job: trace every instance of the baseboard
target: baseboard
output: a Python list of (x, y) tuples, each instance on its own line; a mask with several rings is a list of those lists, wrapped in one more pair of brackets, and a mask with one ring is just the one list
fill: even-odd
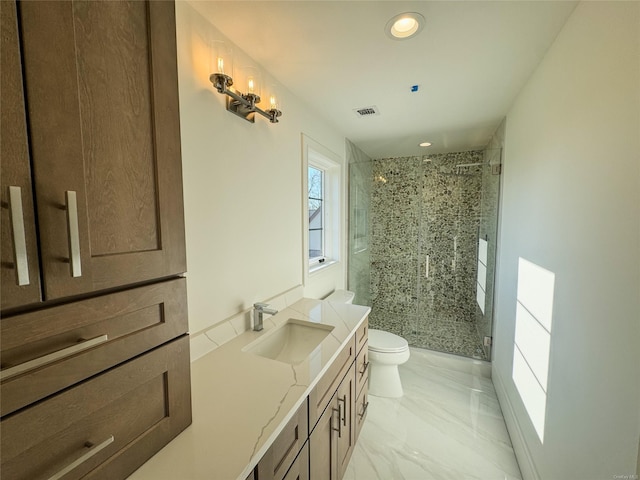
[(506, 392), (504, 382), (498, 370), (495, 368), (492, 369), (492, 380), (511, 440), (522, 476), (523, 480), (541, 480), (529, 450), (512, 405)]

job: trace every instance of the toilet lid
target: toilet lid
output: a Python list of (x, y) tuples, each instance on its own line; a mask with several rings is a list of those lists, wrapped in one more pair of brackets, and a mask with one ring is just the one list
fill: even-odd
[(402, 352), (408, 349), (408, 342), (403, 338), (397, 335), (384, 331), (373, 329), (369, 329), (368, 342), (368, 349), (374, 351), (384, 353), (384, 352), (391, 353), (395, 353)]

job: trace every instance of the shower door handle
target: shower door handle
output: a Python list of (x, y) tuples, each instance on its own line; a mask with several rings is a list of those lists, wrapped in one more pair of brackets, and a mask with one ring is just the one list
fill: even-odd
[(429, 272), (430, 256), (428, 255), (426, 255), (425, 266), (425, 278), (428, 278), (429, 276)]

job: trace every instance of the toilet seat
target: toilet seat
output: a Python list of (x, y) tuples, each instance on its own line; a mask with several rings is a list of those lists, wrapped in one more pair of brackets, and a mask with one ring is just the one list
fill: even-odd
[(369, 329), (368, 340), (368, 349), (373, 352), (384, 353), (401, 353), (406, 351), (409, 349), (408, 342), (403, 338), (392, 333), (374, 329)]

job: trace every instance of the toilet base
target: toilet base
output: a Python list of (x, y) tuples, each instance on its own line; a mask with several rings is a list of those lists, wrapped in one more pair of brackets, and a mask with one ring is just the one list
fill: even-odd
[(374, 364), (373, 361), (370, 365), (369, 380), (369, 387), (368, 394), (374, 396), (390, 398), (398, 398), (403, 396), (403, 390), (397, 365)]

